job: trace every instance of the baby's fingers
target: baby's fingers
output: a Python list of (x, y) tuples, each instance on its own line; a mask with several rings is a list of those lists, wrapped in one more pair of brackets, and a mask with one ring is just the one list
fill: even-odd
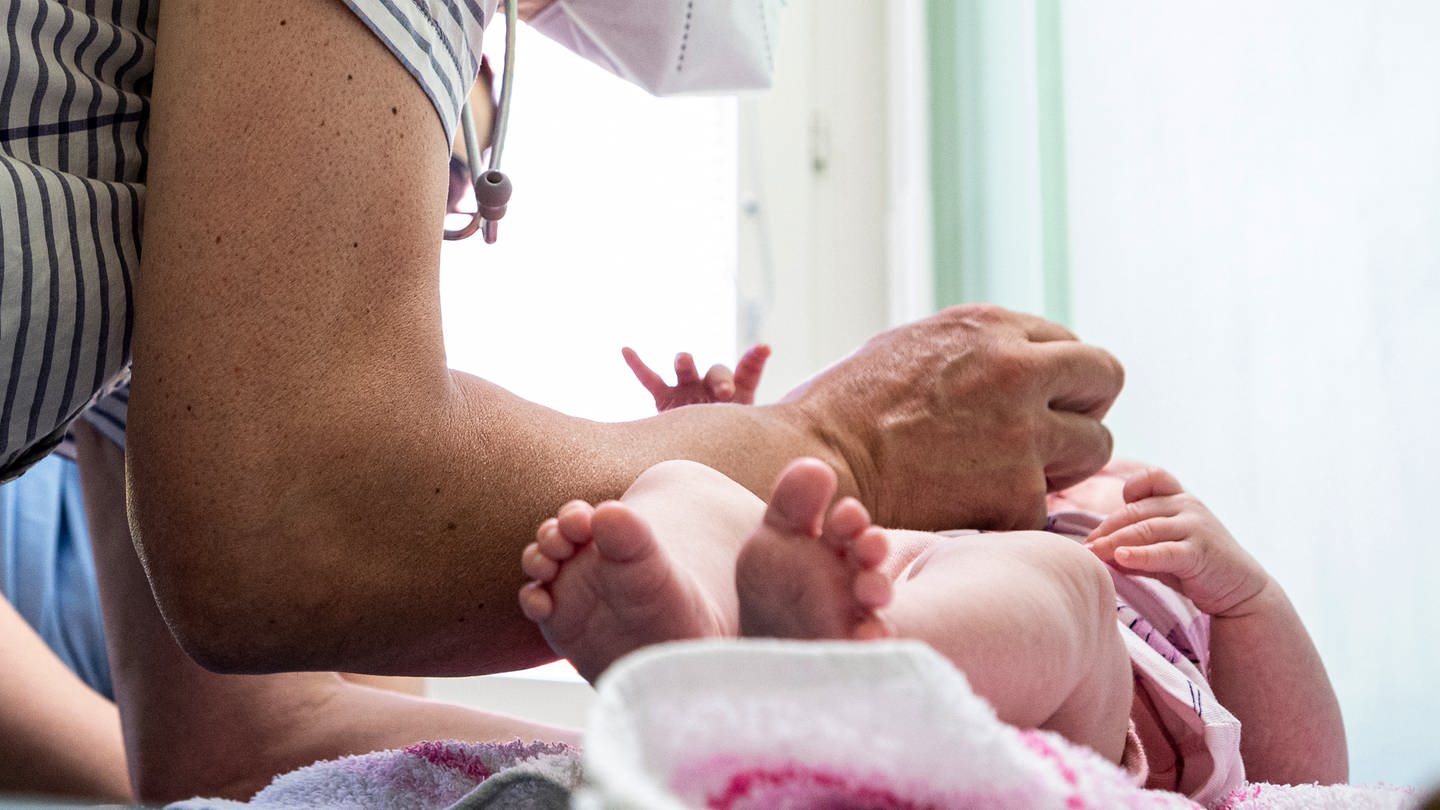
[(1151, 545), (1123, 546), (1115, 549), (1114, 558), (1116, 563), (1128, 569), (1151, 574), (1170, 574), (1181, 576), (1195, 568), (1197, 550), (1194, 544), (1181, 541), (1168, 541)]
[(709, 369), (703, 381), (707, 392), (709, 401), (716, 402), (729, 402), (737, 394), (737, 385), (730, 369), (724, 365), (716, 364)]
[(676, 376), (676, 387), (682, 387), (700, 382), (700, 376), (693, 357), (689, 352), (681, 352), (676, 355), (674, 365)]
[(1158, 467), (1147, 467), (1128, 476), (1123, 491), (1124, 500), (1128, 503), (1161, 496), (1171, 496), (1179, 494), (1184, 491), (1177, 479), (1170, 473)]
[(652, 395), (657, 397), (666, 392), (668, 385), (659, 375), (645, 364), (634, 350), (628, 347), (622, 347), (622, 354), (627, 364), (640, 382)]
[(771, 352), (770, 347), (765, 344), (758, 344), (744, 353), (738, 361), (734, 373), (735, 396), (733, 401), (739, 404), (753, 404), (755, 393), (760, 381), (767, 360)]
[(1153, 545), (1159, 543), (1183, 540), (1190, 535), (1180, 518), (1168, 517), (1162, 517), (1143, 520), (1105, 535), (1093, 535), (1085, 546), (1103, 560), (1118, 562), (1117, 551), (1123, 547), (1137, 547)]
[(1177, 496), (1147, 498), (1129, 503), (1105, 517), (1099, 525), (1092, 531), (1087, 539), (1093, 541), (1144, 521), (1173, 517), (1182, 513), (1183, 505)]

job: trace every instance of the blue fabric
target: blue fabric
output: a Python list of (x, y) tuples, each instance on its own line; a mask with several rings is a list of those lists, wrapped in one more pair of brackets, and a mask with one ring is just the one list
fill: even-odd
[(69, 460), (53, 455), (36, 464), (25, 475), (0, 487), (0, 590), (68, 667), (98, 692), (113, 700), (95, 573), (77, 465)]

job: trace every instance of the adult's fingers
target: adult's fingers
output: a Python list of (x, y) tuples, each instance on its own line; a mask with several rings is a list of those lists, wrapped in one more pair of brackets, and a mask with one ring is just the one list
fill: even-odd
[(735, 387), (734, 402), (741, 404), (752, 404), (766, 363), (771, 353), (770, 347), (765, 344), (757, 344), (745, 352), (737, 362), (733, 377)]
[(1050, 411), (1045, 445), (1046, 453), (1044, 471), (1048, 491), (1057, 491), (1078, 484), (1100, 469), (1110, 457), (1113, 447), (1113, 439), (1109, 431), (1098, 419), (1082, 414), (1065, 411)]
[(641, 384), (654, 396), (658, 396), (668, 388), (666, 382), (640, 359), (637, 353), (629, 347), (622, 347), (622, 354), (627, 364)]
[(676, 374), (676, 386), (680, 387), (697, 383), (701, 379), (692, 355), (687, 352), (682, 352), (676, 355), (674, 366)]
[(1033, 347), (1039, 357), (1041, 365), (1039, 376), (1051, 409), (1083, 414), (1100, 420), (1106, 414), (1123, 387), (1124, 377), (1123, 367), (1114, 356), (1102, 349), (1073, 341), (1055, 341), (1037, 344)]

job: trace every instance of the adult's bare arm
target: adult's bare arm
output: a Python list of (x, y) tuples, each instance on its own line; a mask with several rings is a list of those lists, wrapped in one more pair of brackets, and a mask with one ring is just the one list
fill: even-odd
[(119, 715), (114, 704), (85, 684), (55, 654), (5, 597), (0, 596), (0, 645), (6, 662), (0, 669), (0, 736), (6, 756), (0, 757), (0, 795), (42, 794), (122, 801), (130, 798)]
[[(378, 672), (467, 673), (534, 663), (551, 655), (515, 605), (520, 552), (540, 520), (569, 498), (616, 498), (643, 469), (660, 460), (684, 456), (714, 466), (763, 495), (786, 460), (816, 455), (836, 465), (844, 491), (864, 495), (883, 521), (919, 525), (1038, 525), (1046, 481), (1062, 483), (1101, 466), (1110, 444), (1098, 420), (1120, 386), (1117, 364), (1044, 323), (989, 308), (955, 310), (876, 340), (783, 405), (689, 407), (631, 424), (600, 424), (560, 415), (444, 365), (437, 269), (448, 150), (430, 102), (392, 56), (340, 3), (169, 1), (163, 6), (156, 69), (142, 272), (136, 282), (134, 373), (129, 442), (132, 524), (157, 597), (178, 638), (201, 663), (231, 672), (307, 668)], [(1015, 509), (1017, 490), (1035, 502)]]

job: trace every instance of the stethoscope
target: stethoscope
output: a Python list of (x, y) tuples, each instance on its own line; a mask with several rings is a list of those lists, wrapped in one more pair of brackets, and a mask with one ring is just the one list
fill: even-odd
[(472, 175), (474, 193), (478, 206), (469, 223), (458, 229), (444, 228), (444, 239), (453, 241), (467, 238), (480, 230), (486, 243), (493, 244), (497, 239), (498, 221), (504, 216), (512, 191), (511, 180), (499, 169), (507, 130), (513, 77), (516, 29), (518, 20), (517, 0), (504, 0), (506, 23), (505, 47), (501, 78), (500, 96), (491, 135), (490, 156), (487, 170), (477, 175), (474, 170), (480, 163), (481, 154), (472, 107), (467, 97), (462, 109), (461, 121), (467, 161)]

